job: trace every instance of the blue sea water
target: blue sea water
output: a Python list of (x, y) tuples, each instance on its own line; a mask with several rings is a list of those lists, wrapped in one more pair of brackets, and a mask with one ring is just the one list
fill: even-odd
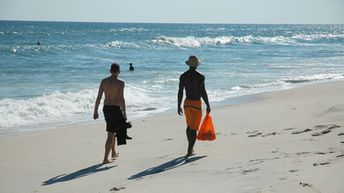
[[(206, 84), (211, 104), (216, 105), (230, 102), (235, 97), (249, 94), (294, 87), (306, 83), (344, 78), (344, 25), (273, 25), (205, 24), (89, 23), (0, 21), (0, 133), (7, 133), (32, 130), (82, 122), (91, 121), (97, 90), (101, 79), (109, 75), (109, 66), (114, 62), (121, 64), (121, 78), (126, 82), (125, 95), (128, 108), (129, 119), (141, 117), (175, 109), (179, 75), (188, 68), (185, 63), (189, 55), (196, 55), (203, 61), (198, 70), (206, 76)], [(128, 71), (128, 63), (133, 63), (135, 68), (133, 72)], [(37, 45), (38, 40), (41, 45)]]

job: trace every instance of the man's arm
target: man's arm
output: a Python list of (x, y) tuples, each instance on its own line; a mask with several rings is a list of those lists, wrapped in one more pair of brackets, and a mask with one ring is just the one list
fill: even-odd
[(99, 115), (98, 113), (98, 109), (102, 96), (104, 91), (103, 86), (103, 81), (102, 81), (99, 87), (99, 89), (95, 104), (94, 112), (93, 117), (94, 119), (98, 119)]
[(124, 118), (127, 119), (126, 111), (126, 107), (124, 95), (124, 91), (125, 83), (123, 82), (121, 82), (119, 90), (120, 108), (121, 107), (123, 114)]
[(208, 96), (205, 88), (205, 79), (203, 76), (201, 83), (201, 96), (207, 107), (207, 111), (209, 114), (211, 110), (210, 105), (208, 100)]
[(183, 112), (181, 108), (181, 103), (183, 98), (183, 94), (184, 86), (181, 76), (179, 82), (178, 98), (178, 102), (177, 111), (180, 116), (181, 114), (182, 116)]

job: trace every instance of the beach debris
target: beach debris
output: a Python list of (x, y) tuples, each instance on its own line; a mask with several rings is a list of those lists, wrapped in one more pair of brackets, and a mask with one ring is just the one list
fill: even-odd
[(300, 185), (304, 187), (311, 187), (312, 185), (308, 183), (304, 183), (300, 182)]
[(293, 170), (289, 170), (289, 172), (294, 173), (300, 171), (297, 169), (291, 169)]
[(339, 134), (338, 132), (338, 136), (343, 136), (344, 134), (344, 132), (340, 132)]
[(341, 154), (336, 156), (337, 158), (342, 157), (344, 157), (344, 154)]
[(300, 131), (294, 131), (290, 134), (299, 134), (307, 132), (312, 131), (312, 130), (308, 128)]
[(125, 187), (114, 187), (109, 190), (114, 192), (117, 191), (119, 191), (125, 189)]

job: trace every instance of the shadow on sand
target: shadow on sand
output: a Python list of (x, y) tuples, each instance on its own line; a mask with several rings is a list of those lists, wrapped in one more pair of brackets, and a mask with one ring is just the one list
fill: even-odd
[(87, 176), (92, 174), (110, 169), (114, 167), (117, 167), (117, 165), (114, 166), (100, 167), (104, 165), (102, 164), (97, 164), (80, 170), (69, 174), (65, 174), (59, 175), (43, 182), (42, 186), (52, 185), (53, 184), (68, 181), (76, 179)]
[(138, 179), (142, 178), (146, 176), (152, 175), (167, 171), (181, 166), (198, 160), (204, 158), (208, 156), (196, 156), (186, 159), (185, 156), (171, 160), (158, 166), (153, 167), (138, 173), (128, 178), (130, 180), (134, 179)]

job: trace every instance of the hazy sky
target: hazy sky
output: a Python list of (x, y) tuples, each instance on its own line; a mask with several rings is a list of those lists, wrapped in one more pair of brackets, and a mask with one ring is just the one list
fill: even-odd
[(344, 24), (344, 0), (0, 0), (0, 20), (28, 20), (51, 21), (83, 21), (106, 22), (154, 22), (213, 23), (339, 23)]

